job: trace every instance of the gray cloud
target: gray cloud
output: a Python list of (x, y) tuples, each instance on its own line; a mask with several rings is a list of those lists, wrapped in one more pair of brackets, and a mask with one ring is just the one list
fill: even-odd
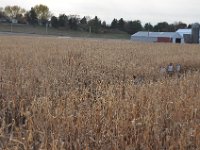
[(14, 4), (19, 5), (28, 9), (32, 6), (39, 4), (43, 4), (47, 5), (54, 14), (57, 15), (61, 13), (72, 14), (78, 14), (81, 16), (87, 15), (93, 17), (96, 15), (102, 19), (110, 23), (113, 18), (123, 18), (126, 20), (133, 20), (140, 19), (143, 23), (150, 22), (154, 24), (161, 21), (166, 21), (172, 23), (176, 21), (182, 21), (187, 23), (200, 22), (200, 10), (199, 12), (200, 0), (170, 0), (166, 1), (154, 0), (126, 0), (122, 1), (114, 0), (103, 0), (99, 1), (91, 0), (55, 0), (57, 1), (49, 0), (28, 0), (25, 4), (24, 0), (0, 0), (0, 6), (4, 7), (7, 5), (12, 5)]

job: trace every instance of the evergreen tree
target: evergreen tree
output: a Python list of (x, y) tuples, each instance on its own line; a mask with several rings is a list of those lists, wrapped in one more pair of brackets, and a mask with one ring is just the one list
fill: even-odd
[(136, 21), (128, 21), (125, 26), (125, 31), (130, 34), (133, 34), (137, 32), (142, 30), (143, 29), (140, 21), (138, 20), (134, 20)]
[(80, 23), (84, 25), (87, 24), (87, 20), (85, 16), (80, 20)]
[(117, 24), (118, 28), (118, 29), (123, 31), (124, 30), (125, 22), (122, 17), (118, 22), (118, 26)]
[(88, 23), (92, 30), (92, 32), (97, 33), (98, 33), (101, 27), (101, 21), (96, 15), (95, 18), (89, 21), (89, 23)]
[(38, 20), (37, 15), (34, 9), (35, 8), (30, 8), (32, 9), (28, 12), (27, 12), (25, 16), (26, 16), (26, 19), (29, 24), (33, 25), (38, 24)]
[(60, 14), (62, 15), (59, 15), (58, 21), (59, 23), (60, 28), (61, 27), (65, 27), (68, 23), (68, 18), (65, 14)]
[(169, 24), (166, 22), (159, 22), (158, 24), (154, 26), (154, 31), (159, 32), (165, 32), (169, 31)]
[(107, 26), (106, 21), (103, 21), (101, 25), (102, 28), (107, 28)]
[(153, 25), (150, 23), (146, 23), (144, 26), (144, 30), (147, 31), (153, 31)]
[(118, 25), (118, 20), (114, 18), (112, 22), (111, 23), (111, 27), (112, 29), (116, 29)]
[(51, 23), (52, 27), (57, 28), (59, 27), (59, 23), (57, 17), (53, 16), (51, 18)]
[(77, 30), (78, 29), (79, 19), (76, 15), (72, 15), (70, 16), (69, 17), (68, 24), (70, 28), (70, 29)]

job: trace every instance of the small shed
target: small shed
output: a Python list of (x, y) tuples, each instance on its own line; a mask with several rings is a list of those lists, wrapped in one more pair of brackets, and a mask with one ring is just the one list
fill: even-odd
[(182, 38), (178, 33), (174, 32), (150, 32), (140, 31), (136, 33), (131, 36), (131, 40), (135, 41), (146, 42), (160, 42), (175, 43), (181, 43), (182, 39)]

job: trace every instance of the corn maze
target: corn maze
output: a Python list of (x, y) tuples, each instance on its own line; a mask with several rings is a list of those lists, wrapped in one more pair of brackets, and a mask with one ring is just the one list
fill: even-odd
[[(40, 150), (110, 150), (117, 150), (180, 149), (200, 149), (200, 52), (200, 45), (192, 45), (136, 43), (132, 41), (88, 39), (61, 39), (50, 37), (13, 37), (1, 36), (0, 39), (0, 149), (5, 150)], [(165, 67), (170, 63), (177, 64), (181, 64), (182, 70), (180, 75), (173, 74), (172, 76), (164, 75), (160, 73), (160, 65)], [(139, 84), (134, 84), (137, 79)]]

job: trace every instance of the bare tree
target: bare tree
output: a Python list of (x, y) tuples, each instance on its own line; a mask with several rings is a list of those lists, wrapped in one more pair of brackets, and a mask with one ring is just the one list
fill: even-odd
[(19, 6), (16, 5), (12, 6), (6, 6), (4, 10), (6, 15), (12, 18), (16, 18), (18, 14), (19, 15), (24, 15), (26, 11), (24, 11), (26, 10), (22, 8)]
[(41, 5), (36, 5), (34, 8), (35, 11), (39, 20), (40, 21), (42, 22), (40, 23), (44, 23), (50, 19), (52, 15), (48, 7), (45, 5), (39, 4)]

